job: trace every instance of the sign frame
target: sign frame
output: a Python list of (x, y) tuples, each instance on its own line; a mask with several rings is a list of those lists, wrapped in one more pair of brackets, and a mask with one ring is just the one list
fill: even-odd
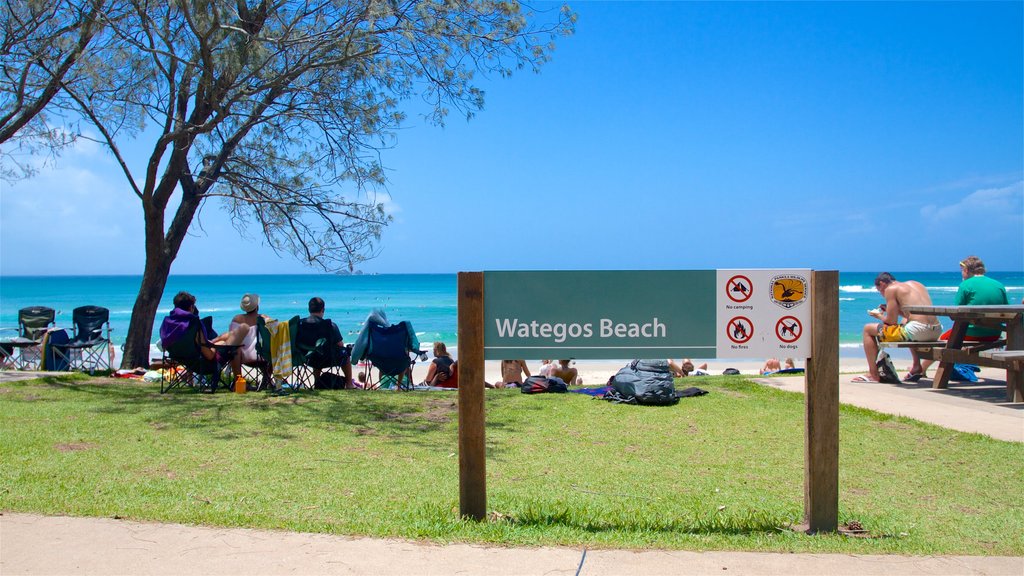
[[(810, 329), (811, 354), (806, 358), (805, 383), (805, 477), (804, 487), (805, 524), (801, 527), (809, 533), (833, 533), (838, 530), (839, 374), (839, 274), (837, 270), (812, 271), (810, 272), (812, 293), (810, 301), (812, 319)], [(459, 508), (461, 516), (482, 521), (486, 516), (486, 469), (484, 371), (485, 353), (485, 272), (458, 272), (458, 323), (460, 384), (458, 392)]]

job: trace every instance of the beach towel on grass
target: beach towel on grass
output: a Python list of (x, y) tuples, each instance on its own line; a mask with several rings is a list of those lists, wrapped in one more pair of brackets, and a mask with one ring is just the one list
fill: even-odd
[(568, 390), (568, 392), (575, 393), (583, 394), (595, 397), (602, 397), (613, 388), (607, 385), (601, 387), (581, 388)]

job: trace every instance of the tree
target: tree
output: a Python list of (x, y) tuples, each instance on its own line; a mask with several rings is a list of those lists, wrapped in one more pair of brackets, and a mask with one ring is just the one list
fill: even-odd
[[(117, 18), (117, 11), (107, 5), (107, 0), (28, 0), (4, 3), (0, 10), (0, 144), (11, 142), (3, 155), (7, 160), (0, 169), (0, 175), (8, 180), (31, 176), (35, 169), (32, 165), (21, 163), (11, 148), (19, 148), (26, 156), (48, 151), (53, 156), (75, 139), (76, 133), (68, 124), (52, 126), (43, 112), (54, 99), (62, 95), (62, 86), (102, 83), (109, 79), (112, 68), (102, 59), (88, 57), (104, 40), (105, 18)], [(97, 114), (108, 117), (102, 107), (97, 105)]]
[[(567, 9), (539, 14), (515, 1), (479, 0), (170, 0), (109, 0), (103, 20), (112, 40), (104, 49), (87, 52), (116, 66), (116, 82), (61, 83), (62, 98), (49, 104), (68, 114), (77, 114), (89, 124), (117, 161), (141, 206), (145, 225), (145, 270), (129, 327), (122, 367), (146, 365), (156, 312), (169, 272), (196, 214), (211, 200), (225, 208), (236, 228), (256, 227), (271, 247), (328, 270), (349, 267), (373, 254), (376, 241), (389, 218), (373, 195), (385, 183), (378, 152), (394, 143), (394, 129), (405, 119), (399, 105), (417, 95), (427, 104), (429, 120), (442, 124), (451, 107), (469, 117), (483, 106), (483, 92), (473, 84), (475, 72), (507, 75), (526, 66), (535, 70), (549, 58), (556, 36), (572, 33), (575, 16)], [(143, 169), (134, 171), (123, 151), (138, 133), (151, 140), (152, 150)]]

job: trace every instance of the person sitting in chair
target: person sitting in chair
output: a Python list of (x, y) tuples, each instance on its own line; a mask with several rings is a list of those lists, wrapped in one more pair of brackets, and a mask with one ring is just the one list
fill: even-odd
[(185, 291), (180, 291), (173, 299), (174, 308), (162, 322), (160, 330), (161, 345), (165, 350), (180, 341), (182, 337), (188, 333), (194, 321), (201, 325), (196, 335), (196, 342), (203, 357), (209, 361), (213, 361), (217, 355), (211, 344), (217, 337), (210, 324), (199, 319), (195, 296)]
[(318, 297), (312, 297), (308, 304), (309, 316), (301, 320), (299, 326), (300, 334), (304, 327), (314, 328), (323, 323), (327, 323), (330, 327), (329, 331), (331, 335), (328, 342), (328, 358), (316, 358), (310, 365), (314, 371), (314, 379), (319, 379), (323, 368), (335, 366), (341, 366), (344, 377), (344, 388), (353, 388), (352, 380), (351, 349), (345, 345), (339, 328), (330, 320), (324, 318), (325, 310), (325, 303), (323, 299)]
[(433, 345), (433, 352), (434, 356), (428, 369), (423, 385), (430, 386), (440, 386), (451, 377), (453, 368), (455, 361), (447, 351), (446, 346), (443, 342), (437, 341)]
[(219, 344), (235, 346), (241, 345), (248, 331), (234, 328), (223, 334), (219, 335), (213, 330), (211, 317), (200, 319), (195, 296), (185, 291), (181, 291), (173, 298), (174, 308), (169, 315), (163, 319), (160, 330), (161, 344), (165, 349), (177, 343), (181, 337), (187, 334), (192, 322), (198, 322), (200, 327), (196, 335), (196, 342), (204, 359), (211, 361), (216, 359), (222, 363), (227, 363), (233, 360), (232, 353), (222, 352), (219, 358), (214, 346)]
[[(238, 314), (234, 316), (229, 326), (229, 331), (221, 337), (219, 342), (215, 338), (214, 343), (220, 343), (239, 346), (238, 352), (231, 359), (232, 372), (235, 378), (242, 374), (241, 369), (243, 363), (253, 363), (258, 360), (257, 343), (258, 322), (261, 315), (258, 313), (260, 299), (258, 294), (245, 294), (239, 304), (244, 314)], [(269, 364), (261, 368), (264, 372), (264, 379), (269, 380)], [(264, 320), (269, 320), (267, 316), (263, 316)]]

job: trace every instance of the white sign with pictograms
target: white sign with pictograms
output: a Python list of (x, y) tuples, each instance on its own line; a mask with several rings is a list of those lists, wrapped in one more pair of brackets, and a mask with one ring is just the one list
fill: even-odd
[(717, 358), (783, 357), (806, 358), (811, 356), (811, 270), (791, 269), (775, 270), (769, 269), (721, 270), (717, 271)]

